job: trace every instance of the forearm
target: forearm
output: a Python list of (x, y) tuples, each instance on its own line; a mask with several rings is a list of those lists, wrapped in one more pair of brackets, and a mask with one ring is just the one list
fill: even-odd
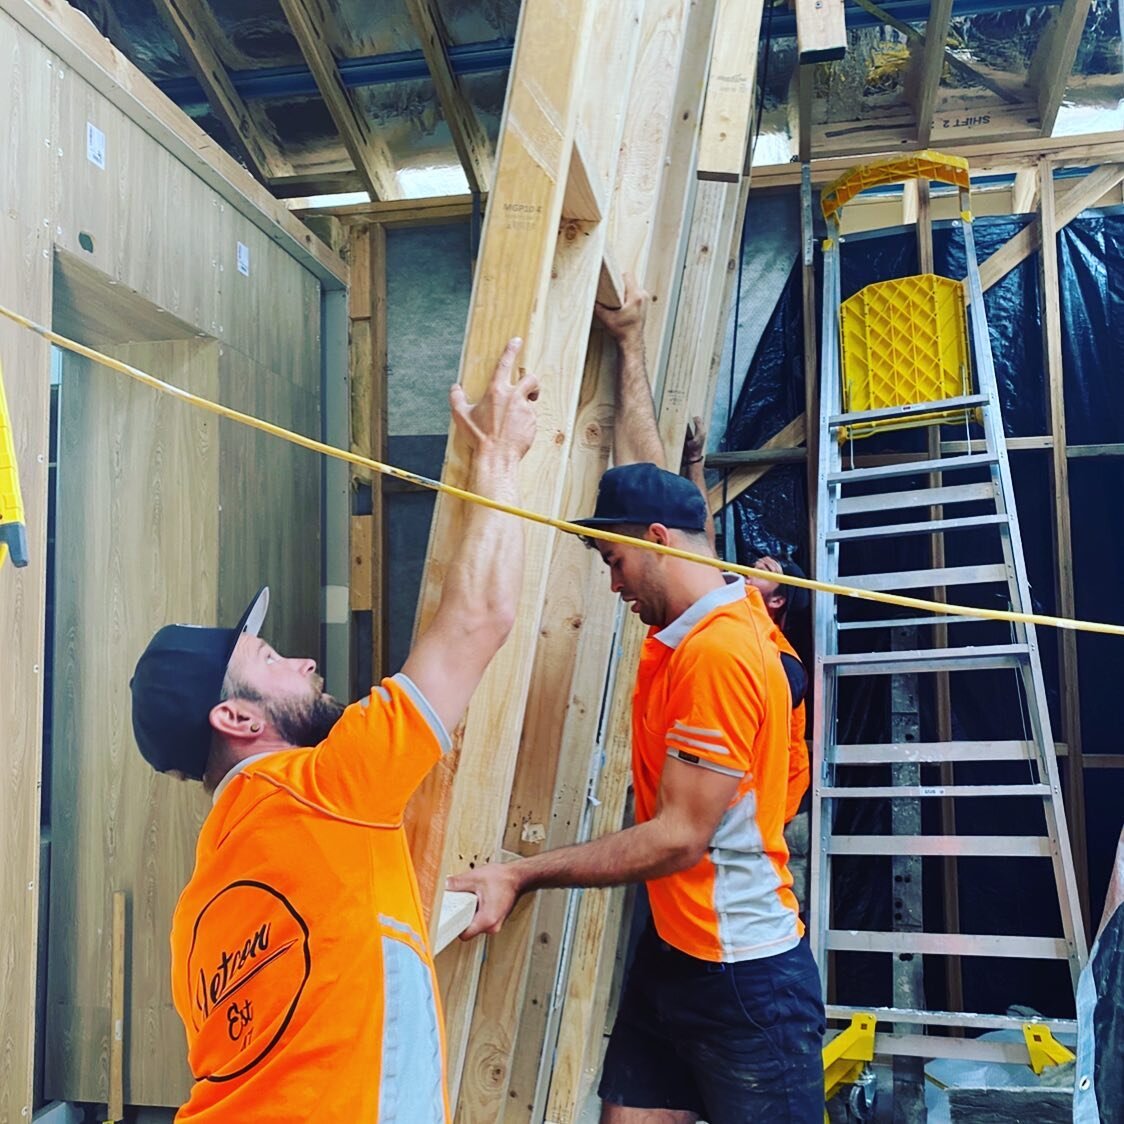
[(512, 873), (518, 878), (519, 892), (558, 887), (600, 887), (622, 885), (665, 876), (692, 867), (703, 853), (696, 844), (678, 836), (657, 818), (585, 843), (557, 849), (514, 863)]
[(665, 468), (665, 455), (659, 435), (657, 421), (647, 369), (642, 331), (635, 331), (618, 342), (618, 370), (616, 383), (614, 433), (614, 458), (616, 465), (649, 461)]
[[(518, 518), (474, 504), (468, 504), (460, 543), (444, 576), (439, 613), (470, 628), (494, 624), (505, 636), (515, 611), (522, 583), (524, 550), (522, 522)], [(469, 490), (486, 497), (514, 505), (518, 503), (518, 458), (510, 453), (484, 446), (474, 452), (468, 485)]]
[(707, 506), (707, 514), (705, 530), (711, 548), (715, 550), (715, 528), (713, 514), (710, 506), (709, 491), (705, 476), (705, 460), (702, 456), (684, 462), (682, 474), (698, 488)]

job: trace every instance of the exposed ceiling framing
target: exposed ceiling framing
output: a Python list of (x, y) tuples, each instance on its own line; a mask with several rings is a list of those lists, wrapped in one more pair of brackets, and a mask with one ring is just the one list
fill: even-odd
[[(486, 195), (493, 172), (495, 141), (521, 0), (280, 0), (280, 9), (254, 0), (154, 0), (159, 22), (129, 0), (117, 5), (109, 22), (100, 0), (75, 0), (111, 39), (280, 198), (362, 190), (378, 201), (461, 193)], [(761, 65), (765, 104), (787, 130), (791, 157), (828, 158), (1051, 136), (1064, 101), (1083, 96), (1110, 104), (1124, 96), (1102, 65), (1098, 71), (1075, 70), (1075, 61), (1090, 55), (1090, 38), (1107, 34), (1090, 0), (1058, 0), (1049, 19), (1032, 0), (848, 0), (804, 7), (820, 24), (804, 24), (818, 50), (798, 61), (795, 43), (799, 10), (765, 0), (760, 38), (776, 66), (791, 67), (791, 81)], [(850, 47), (846, 59), (824, 62), (835, 55), (839, 4), (845, 16)], [(1003, 22), (1031, 29), (1014, 45), (993, 29)], [(436, 182), (410, 179), (409, 172), (439, 173)]]

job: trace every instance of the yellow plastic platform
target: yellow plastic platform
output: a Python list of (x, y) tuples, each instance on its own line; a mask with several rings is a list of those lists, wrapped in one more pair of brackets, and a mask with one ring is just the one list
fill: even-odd
[[(869, 285), (843, 303), (840, 316), (844, 411), (851, 413), (919, 403), (932, 403), (970, 393), (971, 376), (963, 286), (961, 281), (930, 274), (894, 279)], [(962, 410), (933, 412), (854, 424), (840, 431), (840, 440), (861, 438), (881, 430), (907, 428), (966, 417)]]
[(928, 150), (901, 156), (893, 156), (867, 163), (850, 170), (825, 187), (821, 195), (821, 205), (825, 218), (830, 218), (857, 194), (869, 188), (920, 178), (946, 183), (970, 191), (969, 165), (965, 159)]

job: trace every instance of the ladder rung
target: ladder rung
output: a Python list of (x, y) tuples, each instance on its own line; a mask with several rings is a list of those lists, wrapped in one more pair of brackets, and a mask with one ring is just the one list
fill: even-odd
[(1044, 836), (887, 835), (832, 835), (828, 841), (828, 853), (839, 855), (891, 855), (1016, 858), (1021, 857), (1049, 857), (1053, 851), (1051, 840)]
[(1034, 959), (1069, 959), (1070, 950), (1065, 939), (1024, 936), (900, 932), (880, 932), (832, 929), (826, 932), (826, 948), (833, 950), (934, 955), (1003, 957)]
[(836, 580), (838, 584), (866, 590), (878, 591), (899, 589), (930, 588), (1008, 581), (1008, 572), (1004, 563), (986, 565), (952, 567), (873, 574), (839, 576)]
[(932, 626), (943, 623), (950, 625), (974, 623), (982, 623), (990, 618), (939, 613), (921, 617), (869, 620), (839, 621), (836, 626), (839, 631), (856, 630), (865, 630), (879, 628), (906, 628)]
[(968, 1029), (1011, 1029), (1021, 1031), (1028, 1022), (1046, 1025), (1054, 1034), (1063, 1033), (1075, 1034), (1078, 1030), (1076, 1020), (1035, 1016), (1031, 1018), (1006, 1015), (909, 1009), (877, 1006), (857, 1007), (842, 1005), (826, 1005), (825, 1012), (827, 1019), (840, 1019), (849, 1021), (856, 1014), (872, 1014), (878, 1023), (928, 1026), (961, 1027)]
[(930, 488), (903, 490), (880, 494), (842, 497), (837, 500), (835, 507), (838, 516), (873, 511), (955, 504), (965, 502), (994, 501), (996, 492), (992, 481)]
[(1011, 784), (1007, 785), (913, 785), (891, 786), (823, 786), (818, 791), (821, 798), (849, 799), (860, 798), (895, 799), (912, 798), (1039, 796), (1048, 797), (1051, 791), (1047, 784)]
[[(947, 1058), (959, 1061), (972, 1061), (1002, 1063), (1027, 1067), (1029, 1063), (1028, 1049), (1024, 1040), (1004, 1041), (979, 1037), (946, 1037), (922, 1034), (903, 1035), (884, 1033), (875, 1033), (874, 1053), (880, 1057), (913, 1057), (927, 1059)], [(1057, 1093), (1064, 1096), (1064, 1090), (1058, 1089)]]
[(826, 668), (834, 668), (837, 675), (903, 674), (913, 672), (960, 671), (981, 669), (1018, 667), (1029, 655), (1029, 646), (1024, 644), (1001, 645), (835, 655), (823, 657)]
[(932, 520), (926, 520), (897, 524), (829, 531), (826, 537), (828, 541), (841, 541), (864, 540), (913, 535), (914, 534), (930, 534), (1004, 524), (1010, 520), (1006, 514), (988, 514), (984, 515)]
[(966, 395), (933, 402), (903, 404), (864, 411), (846, 413), (830, 416), (828, 424), (832, 428), (874, 421), (889, 420), (972, 408), (986, 405), (988, 400), (985, 395)]
[(986, 467), (998, 462), (997, 454), (988, 452), (973, 454), (920, 461), (907, 461), (894, 464), (865, 467), (828, 473), (827, 484), (857, 483), (862, 481), (958, 470)]
[(829, 760), (838, 765), (851, 765), (912, 763), (921, 764), (953, 762), (1000, 761), (1036, 761), (1038, 756), (1034, 743), (1027, 741), (953, 741), (941, 742), (842, 744), (829, 751)]

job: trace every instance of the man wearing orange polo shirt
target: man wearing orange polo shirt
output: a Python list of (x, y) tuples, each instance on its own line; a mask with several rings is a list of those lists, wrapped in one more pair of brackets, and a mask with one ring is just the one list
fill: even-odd
[[(521, 521), (475, 506), (468, 509), (460, 546), (445, 574), (440, 605), (400, 671), (347, 708), (326, 693), (311, 659), (285, 659), (258, 635), (269, 603), (263, 588), (234, 629), (169, 625), (159, 631), (140, 657), (132, 683), (134, 735), (146, 760), (159, 771), (202, 782), (214, 801), (199, 838), (194, 872), (174, 911), (172, 938), (172, 996), (187, 1033), (189, 1065), (196, 1081), (177, 1121), (255, 1124), (353, 1120), (432, 1124), (449, 1121), (441, 1016), (419, 894), (403, 828), (403, 810), (416, 785), (446, 750), (475, 686), (509, 630), (523, 576)], [(536, 380), (511, 376), (520, 341), (512, 340), (481, 403), (470, 407), (458, 386), (451, 393), (454, 421), (473, 449), (471, 489), (491, 498), (518, 503), (517, 468), (534, 438)]]
[[(449, 880), (450, 888), (477, 893), (478, 911), (464, 938), (497, 931), (522, 893), (542, 888), (646, 883), (653, 915), (630, 968), (600, 1083), (603, 1124), (688, 1124), (701, 1118), (712, 1124), (819, 1124), (823, 1117), (822, 1006), (818, 973), (806, 943), (791, 885), (783, 829), (788, 785), (791, 695), (774, 637), (777, 630), (756, 590), (720, 570), (635, 547), (592, 540), (609, 567), (612, 587), (649, 628), (638, 670), (632, 715), (632, 766), (637, 823), (619, 833), (509, 863), (486, 865)], [(693, 483), (664, 469), (644, 363), (642, 334), (631, 332), (620, 345), (614, 451), (618, 465), (602, 477), (594, 517), (581, 522), (701, 554), (714, 554), (706, 533), (708, 508)]]

